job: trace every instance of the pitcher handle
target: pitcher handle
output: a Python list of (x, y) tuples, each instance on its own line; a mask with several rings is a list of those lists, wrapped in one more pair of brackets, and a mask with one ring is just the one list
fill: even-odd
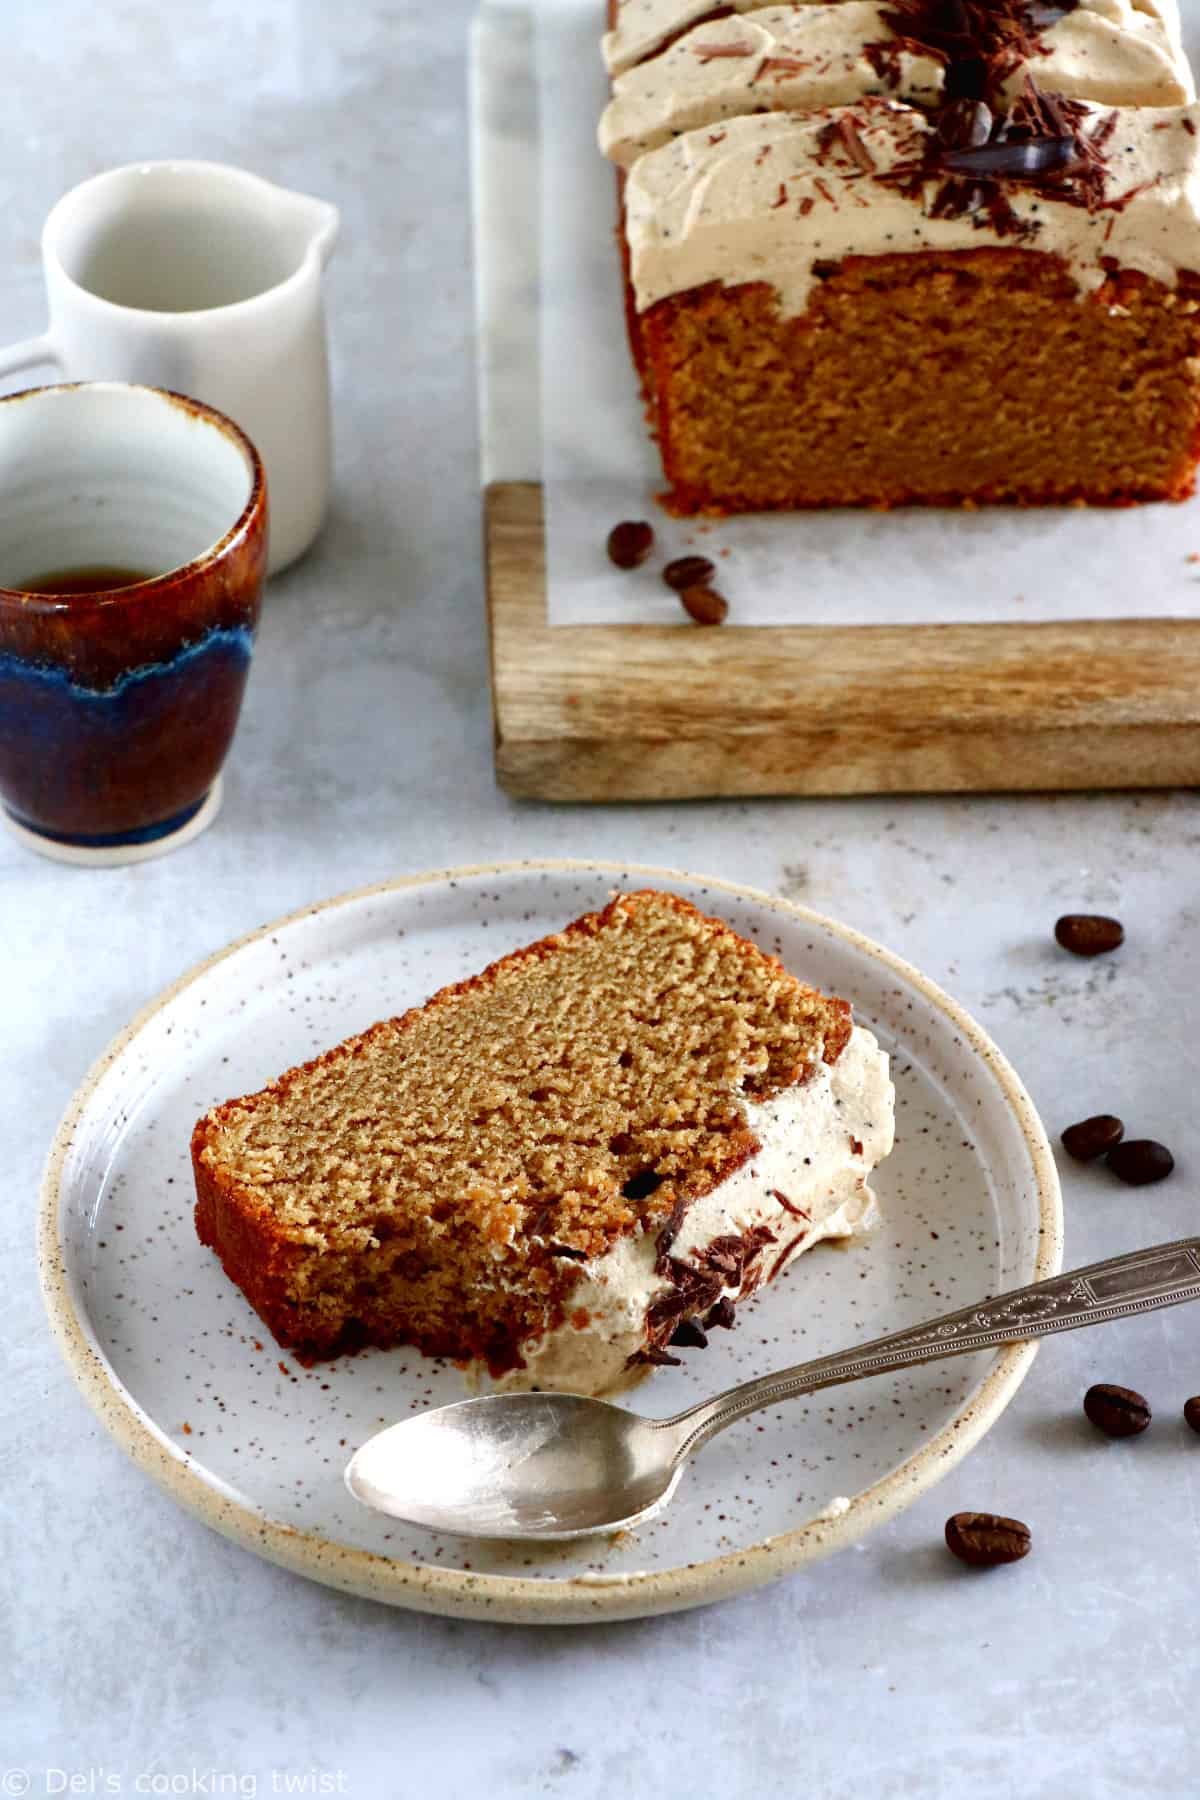
[(60, 351), (51, 334), (47, 333), (28, 339), (0, 350), (0, 377), (42, 364), (51, 364), (58, 368), (61, 363)]

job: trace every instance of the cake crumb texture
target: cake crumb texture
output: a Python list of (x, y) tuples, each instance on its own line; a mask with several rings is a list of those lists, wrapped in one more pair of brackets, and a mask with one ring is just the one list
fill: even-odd
[(1087, 502), (1112, 505), (1190, 495), (1200, 448), (1200, 279), (1184, 276), (1174, 290), (1132, 271), (1114, 272), (1095, 293), (1082, 296), (1058, 257), (1022, 249), (984, 248), (972, 251), (844, 258), (819, 281), (803, 316), (782, 317), (773, 288), (764, 283), (699, 288), (662, 300), (643, 314), (640, 325), (672, 507), (679, 512), (760, 510), (847, 505)]
[(758, 1147), (742, 1101), (767, 1099), (838, 1058), (851, 1033), (850, 1006), (801, 984), (774, 958), (676, 896), (648, 890), (625, 895), (397, 1018), (382, 1021), (254, 1094), (217, 1107), (197, 1124), (192, 1141), (198, 1231), (282, 1343), (316, 1356), (368, 1343), (411, 1343), (432, 1354), (485, 1360), (494, 1374), (518, 1365), (520, 1342), (561, 1323), (582, 1264), (630, 1233), (661, 1229), (750, 1157)]

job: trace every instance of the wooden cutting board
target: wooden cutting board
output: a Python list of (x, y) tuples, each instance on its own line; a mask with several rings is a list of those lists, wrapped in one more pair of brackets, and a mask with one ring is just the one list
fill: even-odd
[(513, 796), (556, 801), (602, 801), (764, 795), (1157, 787), (1200, 783), (1200, 620), (868, 627), (547, 626), (541, 487), (501, 481), (485, 491), (485, 546), (498, 780)]

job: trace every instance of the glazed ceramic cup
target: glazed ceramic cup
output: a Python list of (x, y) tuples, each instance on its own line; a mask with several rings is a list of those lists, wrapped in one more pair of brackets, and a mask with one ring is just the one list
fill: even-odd
[(0, 375), (51, 363), (65, 380), (138, 382), (190, 395), (230, 416), (248, 433), (262, 456), (272, 494), (270, 569), (275, 573), (300, 556), (319, 531), (327, 505), (331, 471), (330, 404), (321, 274), (336, 242), (339, 216), (332, 204), (284, 189), (236, 167), (181, 160), (134, 165), (99, 174), (67, 193), (52, 209), (42, 233), (42, 254), (50, 321), (46, 334), (0, 351)]
[[(233, 736), (245, 687), (266, 564), (267, 504), (263, 471), (256, 450), (240, 429), (214, 410), (157, 389), (98, 383), (38, 389), (0, 400), (0, 801), (6, 823), (26, 843), (64, 861), (111, 863), (143, 859), (196, 835), (217, 811), (220, 771)], [(50, 572), (99, 567), (145, 571), (149, 578), (132, 585), (70, 597), (21, 590)]]

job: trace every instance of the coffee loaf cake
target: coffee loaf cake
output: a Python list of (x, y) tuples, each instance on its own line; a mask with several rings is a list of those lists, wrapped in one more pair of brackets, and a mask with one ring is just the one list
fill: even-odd
[(672, 894), (631, 892), (398, 1017), (383, 1021), (249, 1096), (219, 1105), (197, 1123), (192, 1142), (198, 1232), (281, 1343), (313, 1357), (362, 1346), (409, 1344), (521, 1384), (601, 1391), (674, 1356), (669, 1346), (682, 1327), (702, 1342), (705, 1321), (730, 1323), (734, 1304), (820, 1238), (858, 1230), (871, 1207), (865, 1176), (891, 1146), (892, 1098), (886, 1058), (841, 1002), (806, 986), (760, 949)]
[(854, 504), (1103, 503), (1182, 498), (1193, 492), (1200, 434), (1200, 119), (1175, 7), (1166, 0), (908, 0), (710, 8), (684, 0), (611, 0), (606, 55), (615, 82), (600, 141), (620, 170), (622, 247), (630, 331), (675, 511), (729, 512)]

